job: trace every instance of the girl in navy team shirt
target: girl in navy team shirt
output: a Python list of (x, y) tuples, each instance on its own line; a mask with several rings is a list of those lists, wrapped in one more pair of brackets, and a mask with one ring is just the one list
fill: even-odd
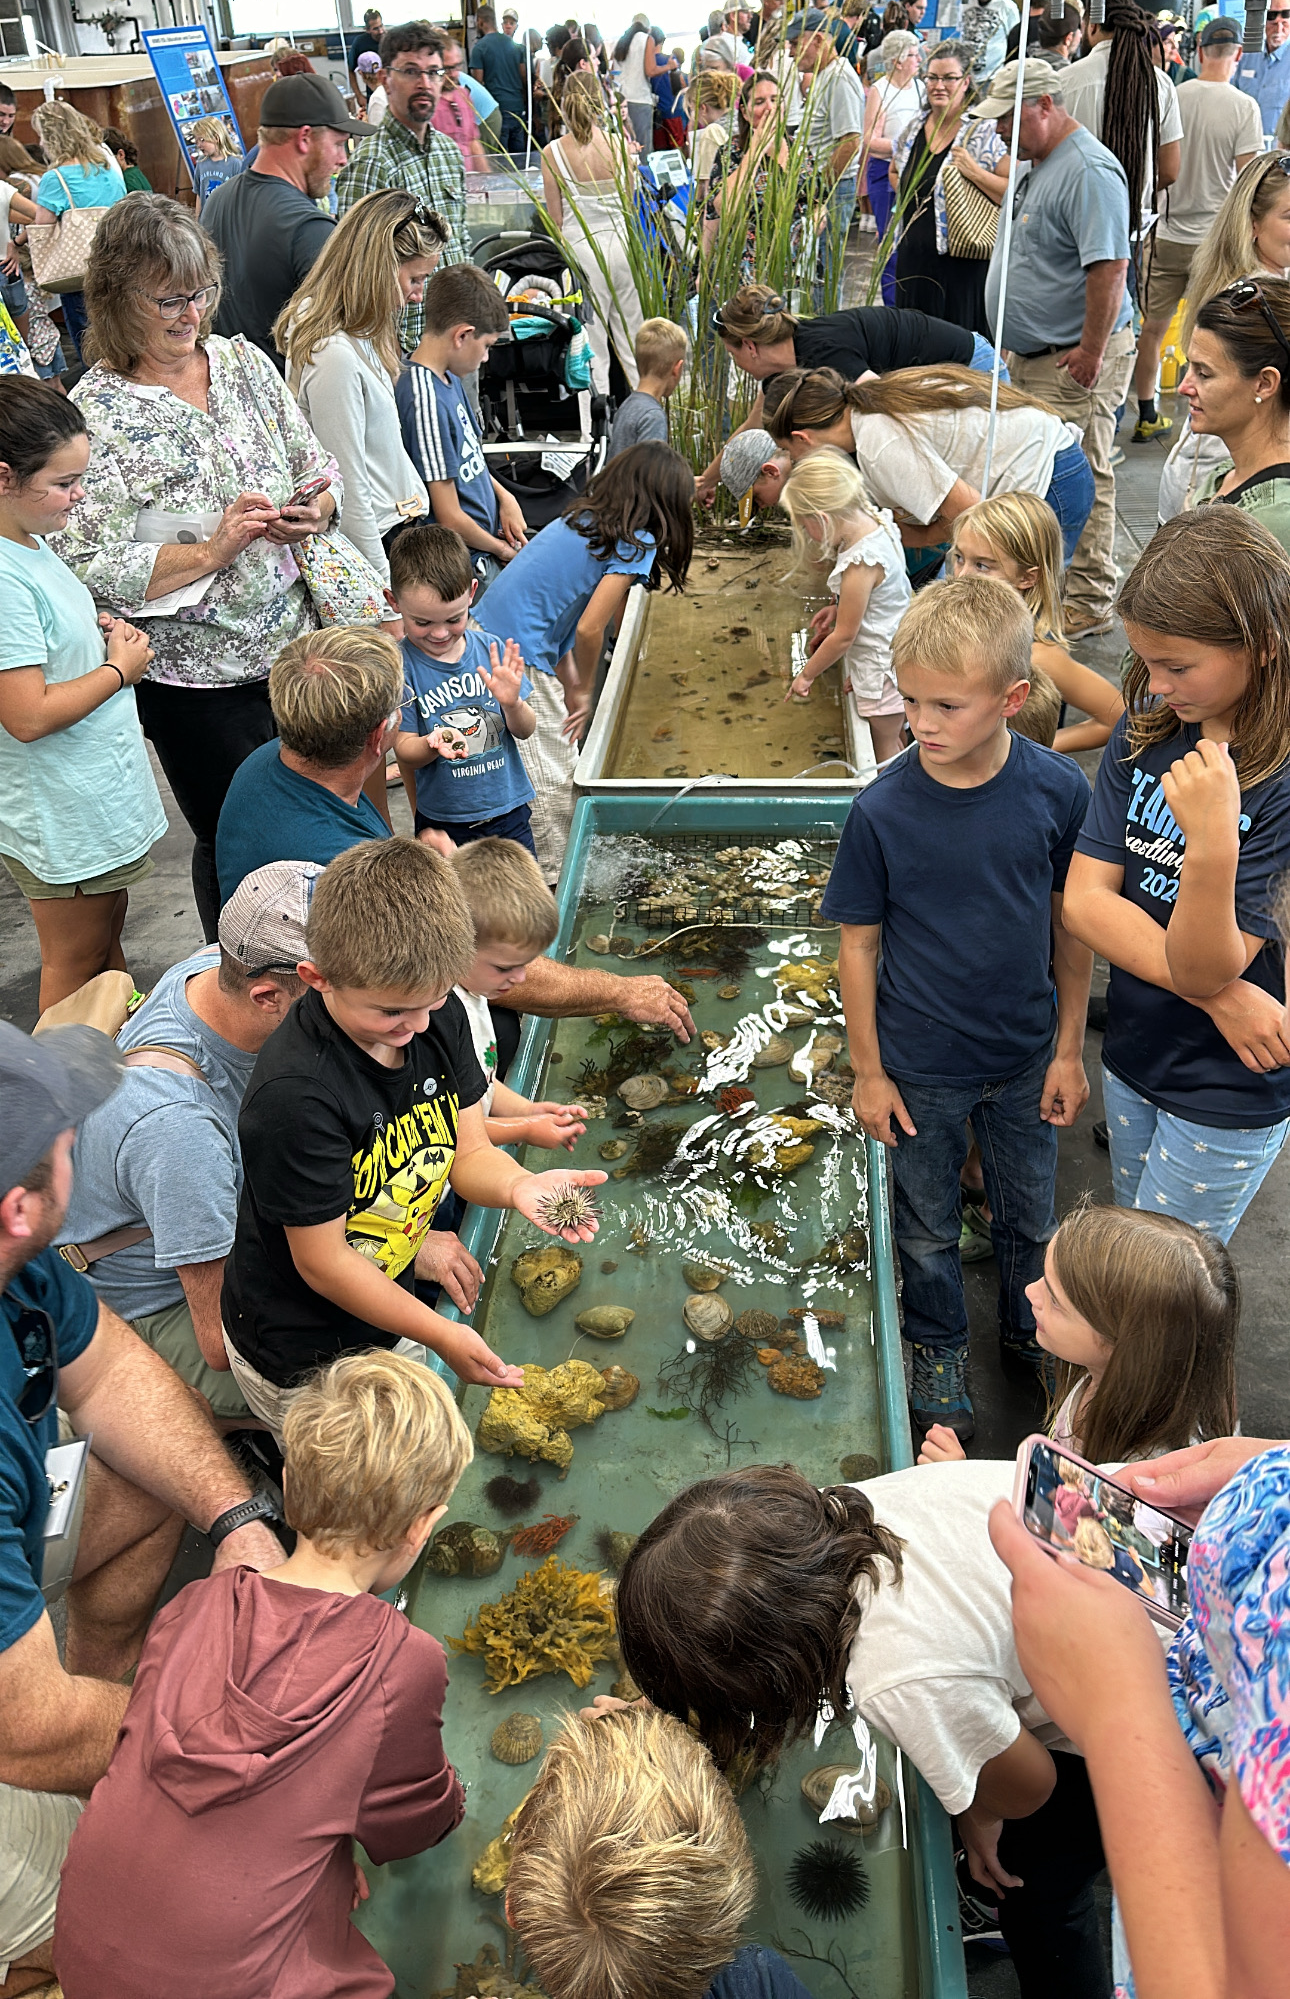
[(1257, 521), (1235, 509), (1206, 508), (1173, 519), (1155, 535), (1123, 588), (1118, 606), (1133, 654), (1124, 680), (1127, 711), (1110, 738), (1067, 882), (1064, 921), (1112, 965), (1103, 1060), (1104, 1092), (1116, 1203), (1178, 1216), (1228, 1241), (1290, 1129), (1290, 1030), (1286, 1019), (1285, 965), (1273, 912), (1274, 890), (1290, 865), (1290, 557)]

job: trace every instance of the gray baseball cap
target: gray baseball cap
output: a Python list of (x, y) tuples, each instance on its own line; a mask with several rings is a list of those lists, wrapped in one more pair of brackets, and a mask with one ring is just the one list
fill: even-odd
[(97, 1029), (81, 1024), (46, 1029), (37, 1039), (0, 1020), (0, 1189), (22, 1186), (25, 1173), (44, 1156), (59, 1133), (77, 1125), (111, 1096), (124, 1074), (124, 1065), (111, 1039)]
[(372, 125), (356, 121), (350, 114), (335, 85), (319, 74), (301, 74), (278, 78), (264, 93), (259, 112), (259, 125), (266, 127), (299, 128), (305, 126), (327, 128), (361, 137), (371, 137)]
[(306, 955), (306, 928), (314, 886), (324, 870), (319, 864), (301, 861), (272, 862), (246, 876), (221, 909), (218, 927), (219, 944), (248, 974), (270, 970), (292, 970)]
[(720, 482), (736, 500), (742, 500), (756, 481), (766, 464), (777, 455), (781, 448), (765, 429), (753, 429), (739, 432), (730, 438), (723, 451), (720, 466)]
[[(972, 120), (1010, 118), (1015, 108), (1018, 64), (1014, 61), (1003, 66), (989, 79), (987, 95), (969, 111), (968, 115)], [(1036, 58), (1029, 58), (1024, 62), (1021, 96), (1023, 102), (1035, 101), (1044, 96), (1061, 95), (1063, 77), (1048, 63)]]

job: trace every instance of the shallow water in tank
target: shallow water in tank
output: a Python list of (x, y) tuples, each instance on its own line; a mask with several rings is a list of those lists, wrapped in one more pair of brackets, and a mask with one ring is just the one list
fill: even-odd
[[(599, 1234), (582, 1247), (578, 1285), (545, 1316), (531, 1317), (510, 1274), (516, 1257), (551, 1240), (513, 1214), (499, 1233), (473, 1323), (508, 1360), (551, 1368), (568, 1359), (627, 1370), (641, 1382), (634, 1401), (568, 1433), (574, 1450), (564, 1478), (553, 1464), (476, 1452), (447, 1514), (493, 1531), (573, 1517), (555, 1557), (611, 1581), (603, 1533), (638, 1534), (680, 1487), (733, 1463), (792, 1461), (819, 1485), (870, 1473), (882, 1462), (865, 1150), (845, 1107), (849, 1089), (836, 980), (837, 930), (820, 924), (818, 906), (834, 843), (806, 839), (737, 846), (722, 837), (593, 839), (586, 856), (571, 961), (581, 966), (665, 973), (693, 994), (696, 1041), (632, 1044), (632, 1030), (608, 1019), (553, 1022), (532, 1096), (590, 1103), (594, 1115), (572, 1163), (606, 1167)], [(877, 1742), (878, 1771), (894, 1800), (868, 1837), (820, 1825), (799, 1784), (814, 1765), (859, 1765), (863, 1757), (848, 1720), (838, 1720), (743, 1792), (740, 1805), (756, 1856), (760, 1891), (748, 1937), (781, 1948), (816, 1999), (911, 1999), (919, 1992), (906, 1773), (887, 1744)], [(537, 1715), (548, 1743), (567, 1712), (610, 1690), (622, 1667), (611, 1654), (581, 1690), (562, 1672), (489, 1693), (482, 1658), (450, 1652), (444, 1740), (468, 1790), (464, 1824), (435, 1851), (373, 1871), (373, 1898), (358, 1919), (396, 1972), (401, 1999), (508, 1995), (524, 1970), (502, 1921), (502, 1902), (471, 1887), (471, 1868), (531, 1786), (541, 1764), (507, 1765), (490, 1754), (490, 1734), (508, 1714)], [(544, 1557), (507, 1549), (499, 1571), (486, 1577), (421, 1573), (409, 1613), (448, 1646), (484, 1602), (495, 1602)], [(804, 1913), (789, 1894), (788, 1871), (801, 1848), (824, 1837), (861, 1858), (870, 1890), (866, 1907), (835, 1922)], [(752, 1308), (778, 1323), (783, 1348), (760, 1347), (734, 1327), (715, 1343), (694, 1338), (681, 1314), (692, 1289), (682, 1265), (706, 1261), (724, 1275), (714, 1293), (736, 1319)], [(516, 1523), (497, 1510), (483, 1488), (501, 1472), (537, 1480), (538, 1494)], [(801, 1400), (773, 1391), (763, 1353), (803, 1361), (819, 1393)], [(666, 1083), (665, 1099), (638, 1115), (616, 1093), (615, 1075), (628, 1067)], [(636, 1313), (622, 1337), (599, 1339), (578, 1329), (578, 1314), (612, 1304)], [(489, 1392), (470, 1386), (460, 1399), (475, 1429)], [(758, 1067), (774, 1035), (792, 1047), (792, 1059)], [(478, 1954), (493, 1945), (503, 1972), (490, 1977)], [(549, 1166), (553, 1155), (529, 1152), (526, 1164)]]

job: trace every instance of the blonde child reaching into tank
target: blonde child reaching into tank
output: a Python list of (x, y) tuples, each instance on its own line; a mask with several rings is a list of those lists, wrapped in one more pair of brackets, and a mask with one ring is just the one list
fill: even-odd
[(1053, 682), (1063, 702), (1084, 711), (1090, 720), (1060, 727), (1050, 741), (1053, 748), (1065, 754), (1102, 747), (1125, 708), (1120, 690), (1072, 658), (1065, 648), (1061, 616), (1063, 561), (1061, 529), (1052, 508), (1038, 494), (1013, 490), (978, 502), (954, 518), (949, 569), (951, 576), (992, 576), (1013, 587), (1030, 609), (1036, 626), (1031, 664), (1039, 671), (1038, 686)]
[(844, 691), (849, 687), (856, 714), (868, 723), (878, 764), (891, 760), (904, 744), (904, 708), (891, 664), (891, 641), (911, 598), (901, 541), (891, 516), (872, 501), (853, 459), (834, 447), (824, 447), (798, 462), (784, 484), (779, 501), (792, 523), (796, 574), (830, 565), (828, 588), (837, 600), (812, 619), (813, 649), (805, 666), (792, 680), (785, 700), (806, 700), (818, 675), (834, 664), (841, 665)]
[[(1059, 1361), (1054, 1412), (1047, 1429), (1056, 1444), (1096, 1464), (1117, 1464), (1151, 1457), (1235, 1432), (1237, 1417), (1235, 1347), (1239, 1318), (1239, 1286), (1231, 1258), (1218, 1238), (1174, 1217), (1152, 1211), (1086, 1205), (1066, 1218), (1047, 1247), (1043, 1275), (1027, 1288), (1038, 1345)], [(918, 1463), (939, 1463), (965, 1455), (953, 1429), (937, 1424), (927, 1432)]]

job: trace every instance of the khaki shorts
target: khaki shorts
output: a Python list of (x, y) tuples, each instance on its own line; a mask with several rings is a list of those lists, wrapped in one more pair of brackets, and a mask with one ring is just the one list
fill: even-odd
[(136, 1316), (131, 1322), (138, 1335), (172, 1367), (179, 1377), (206, 1398), (216, 1419), (235, 1421), (247, 1419), (251, 1412), (232, 1373), (214, 1369), (204, 1360), (196, 1336), (188, 1303), (184, 1302), (154, 1313)]
[[(284, 1388), (268, 1380), (240, 1355), (233, 1345), (225, 1329), (223, 1334), (225, 1350), (229, 1359), (233, 1377), (251, 1411), (269, 1427), (280, 1450), (283, 1446), (283, 1425), (287, 1411), (300, 1391), (300, 1387)], [(391, 1351), (431, 1365), (428, 1349), (423, 1344), (400, 1338)]]
[(154, 863), (149, 853), (137, 860), (102, 875), (65, 883), (51, 884), (44, 882), (16, 859), (8, 855), (0, 855), (0, 859), (28, 901), (40, 899), (72, 899), (78, 892), (85, 896), (116, 894), (135, 885), (153, 871)]
[(0, 1984), (7, 1978), (9, 1964), (33, 1951), (53, 1936), (60, 1872), (84, 1801), (73, 1796), (20, 1789), (0, 1783)]
[(1169, 321), (1185, 295), (1192, 264), (1198, 245), (1164, 241), (1157, 233), (1149, 252), (1145, 293), (1145, 315), (1147, 319)]

